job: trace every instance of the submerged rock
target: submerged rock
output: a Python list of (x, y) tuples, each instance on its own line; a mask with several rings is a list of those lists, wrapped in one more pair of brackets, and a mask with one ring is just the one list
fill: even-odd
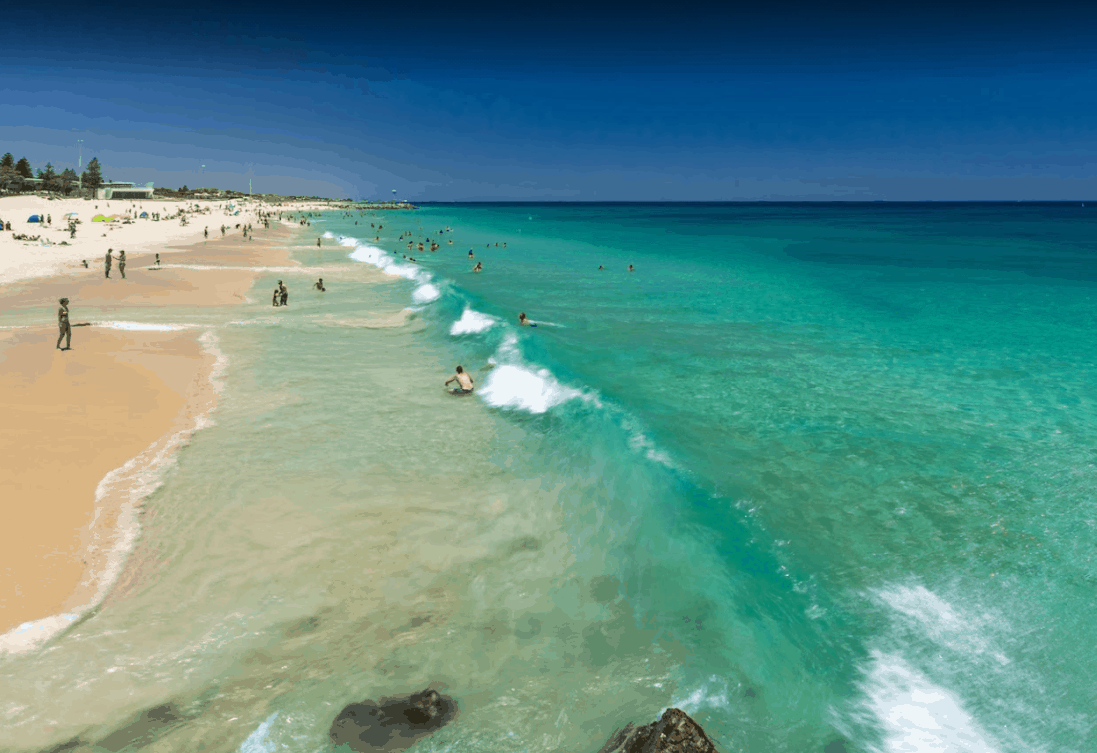
[(668, 708), (658, 721), (636, 728), (630, 723), (623, 729), (617, 730), (598, 753), (719, 753), (700, 725), (678, 708)]
[(369, 700), (348, 705), (335, 719), (329, 733), (330, 740), (337, 746), (345, 744), (355, 751), (402, 751), (443, 726), (456, 716), (457, 706), (454, 699), (440, 694), (431, 688), (410, 696), (388, 699), (378, 703)]

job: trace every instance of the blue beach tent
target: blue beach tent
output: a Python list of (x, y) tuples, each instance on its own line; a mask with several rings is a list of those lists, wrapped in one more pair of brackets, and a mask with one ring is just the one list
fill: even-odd
[(31, 215), (28, 219), (27, 221), (32, 223), (36, 223), (41, 222), (41, 217), (38, 215)]
[(148, 217), (148, 213), (147, 212), (143, 212), (140, 214), (140, 218), (146, 218)]

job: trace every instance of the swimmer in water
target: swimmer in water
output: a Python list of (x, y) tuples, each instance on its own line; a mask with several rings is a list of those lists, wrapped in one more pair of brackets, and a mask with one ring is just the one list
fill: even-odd
[(628, 267), (628, 270), (630, 273), (635, 271), (633, 265), (630, 264)]
[(604, 269), (605, 269), (603, 265), (599, 265), (598, 270), (600, 271), (604, 271)]
[(524, 326), (531, 324), (530, 320), (529, 320), (524, 312), (520, 312), (519, 317), (519, 325)]
[(478, 272), (482, 271), (482, 263), (478, 262), (473, 269), (473, 271), (478, 273)]
[(472, 392), (474, 387), (472, 378), (464, 371), (462, 365), (456, 366), (456, 374), (446, 381), (444, 386), (449, 386), (452, 382), (456, 381), (459, 386), (451, 391), (452, 394), (468, 394)]
[(474, 254), (472, 249), (470, 247), (470, 249), (468, 253), (468, 258), (470, 259), (474, 258)]
[(314, 284), (314, 289), (318, 290), (322, 292), (326, 292), (326, 289), (323, 283), (323, 279), (319, 278), (317, 283)]

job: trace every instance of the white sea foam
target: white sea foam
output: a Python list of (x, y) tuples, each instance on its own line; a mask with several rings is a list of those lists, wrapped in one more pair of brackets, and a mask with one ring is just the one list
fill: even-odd
[(518, 409), (537, 414), (545, 413), (549, 408), (582, 395), (581, 391), (561, 385), (546, 368), (535, 371), (512, 365), (503, 365), (495, 368), (489, 375), (485, 385), (477, 392), (487, 403), (496, 407)]
[(184, 324), (168, 324), (146, 323), (127, 321), (109, 321), (105, 322), (93, 322), (93, 325), (106, 328), (130, 331), (180, 331), (193, 328), (196, 325)]
[[(706, 708), (725, 709), (729, 707), (727, 682), (714, 674), (707, 682), (689, 692), (687, 696), (674, 699), (670, 707), (677, 708), (689, 714), (693, 715)], [(659, 716), (667, 710), (663, 708)]]
[(273, 753), (276, 748), (275, 744), (268, 739), (270, 728), (274, 721), (278, 717), (278, 712), (273, 712), (257, 727), (240, 746), (239, 753)]
[(322, 235), (323, 238), (331, 239), (335, 237), (333, 233), (330, 231), (325, 231)]
[(455, 336), (484, 332), (492, 327), (497, 321), (497, 319), (489, 315), (473, 310), (470, 308), (465, 308), (459, 320), (453, 323), (450, 329), (450, 335)]
[(426, 283), (419, 286), (413, 293), (412, 298), (414, 302), (420, 304), (432, 302), (438, 299), (441, 295), (440, 289), (431, 283)]
[(934, 684), (895, 655), (873, 651), (871, 664), (865, 676), (864, 685), (868, 706), (884, 731), (883, 748), (870, 748), (881, 753), (996, 753), (999, 749), (997, 744), (963, 708), (958, 698), (947, 690)]
[(433, 282), (431, 274), (415, 264), (399, 261), (383, 250), (374, 246), (359, 242), (352, 238), (340, 237), (339, 244), (355, 248), (348, 256), (353, 260), (373, 265), (386, 274), (401, 277), (419, 284), (411, 296), (416, 304), (423, 304), (433, 302), (441, 296), (441, 291)]
[(960, 613), (950, 604), (923, 586), (919, 585), (913, 587), (901, 586), (876, 591), (878, 597), (896, 611), (918, 624), (920, 631), (940, 646), (967, 655), (986, 655), (992, 657), (1001, 665), (1010, 664), (1009, 658), (993, 647), (990, 640), (980, 633), (979, 629), (989, 618)]

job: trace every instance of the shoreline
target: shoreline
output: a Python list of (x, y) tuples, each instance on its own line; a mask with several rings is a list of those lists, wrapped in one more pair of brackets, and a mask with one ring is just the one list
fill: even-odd
[[(142, 532), (138, 517), (143, 500), (160, 486), (178, 451), (198, 429), (211, 425), (226, 361), (217, 348), (218, 337), (211, 327), (177, 324), (163, 325), (86, 319), (113, 319), (124, 310), (134, 319), (133, 307), (148, 312), (187, 306), (229, 306), (245, 303), (256, 278), (272, 267), (295, 268), (289, 251), (296, 233), (272, 221), (271, 230), (257, 229), (255, 241), (245, 241), (239, 236), (151, 246), (131, 257), (126, 281), (104, 278), (101, 267), (4, 281), (0, 290), (7, 303), (5, 316), (31, 315), (35, 321), (0, 329), (0, 418), (9, 428), (4, 467), (0, 468), (0, 489), (8, 486), (18, 514), (9, 517), (5, 546), (0, 547), (0, 568), (7, 586), (0, 594), (0, 655), (29, 651), (78, 621), (80, 616), (102, 604), (127, 578), (127, 562)], [(74, 328), (74, 349), (65, 353), (49, 347), (57, 333), (49, 324), (61, 296), (72, 299), (73, 323), (92, 326)], [(150, 269), (154, 251), (183, 265)]]

